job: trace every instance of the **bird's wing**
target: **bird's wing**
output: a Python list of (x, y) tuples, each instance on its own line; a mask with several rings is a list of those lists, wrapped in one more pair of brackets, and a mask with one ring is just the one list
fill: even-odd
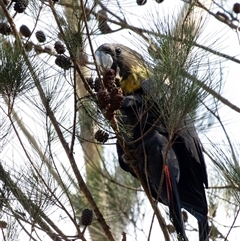
[[(202, 149), (202, 145), (196, 131), (196, 129), (193, 123), (193, 120), (188, 113), (183, 119), (180, 125), (176, 134), (177, 137), (173, 147), (183, 149), (182, 151), (177, 150), (181, 154), (178, 154), (184, 158), (184, 154), (188, 159), (189, 163), (193, 162), (194, 166), (196, 161), (198, 164), (198, 170), (200, 170), (201, 176), (198, 177), (198, 180), (203, 183), (204, 183), (206, 188), (208, 187), (208, 181), (205, 161)], [(146, 80), (141, 83), (141, 86), (145, 94), (149, 96), (153, 96), (152, 93), (156, 92), (156, 87), (154, 86), (155, 82), (150, 80)], [(157, 93), (154, 97), (149, 100), (151, 102), (155, 102), (159, 109), (161, 107), (161, 103), (163, 98), (168, 98), (169, 86), (165, 84), (161, 85), (165, 90), (165, 96), (160, 95), (162, 94)], [(162, 123), (161, 130), (167, 134), (167, 130), (164, 128), (162, 128), (164, 123)], [(186, 163), (186, 159), (184, 162)]]
[(200, 168), (202, 176), (202, 180), (205, 185), (206, 189), (208, 186), (208, 184), (206, 166), (204, 156), (203, 157), (202, 145), (196, 131), (196, 129), (189, 115), (187, 115), (183, 121), (183, 126), (182, 130), (180, 129), (179, 135), (179, 139), (181, 139), (184, 145), (190, 154), (193, 160), (195, 160), (200, 166)]

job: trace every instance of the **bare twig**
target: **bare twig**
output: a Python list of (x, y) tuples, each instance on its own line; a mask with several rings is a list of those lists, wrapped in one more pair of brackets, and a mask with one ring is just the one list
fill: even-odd
[(197, 77), (193, 76), (185, 71), (184, 75), (190, 80), (196, 82), (199, 86), (210, 94), (215, 98), (221, 102), (225, 105), (237, 112), (240, 113), (240, 108), (237, 106), (233, 104), (221, 95), (212, 89), (204, 83), (196, 78)]
[(240, 212), (240, 208), (238, 208), (238, 209), (235, 216), (232, 224), (226, 236), (225, 237), (224, 241), (227, 241), (227, 239), (233, 227), (236, 222), (237, 218), (238, 217)]

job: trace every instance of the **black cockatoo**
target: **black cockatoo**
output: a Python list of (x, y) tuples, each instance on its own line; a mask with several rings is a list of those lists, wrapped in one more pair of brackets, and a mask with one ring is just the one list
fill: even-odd
[[(116, 71), (119, 79), (119, 85), (123, 90), (125, 97), (117, 118), (122, 131), (124, 146), (130, 150), (131, 155), (125, 153), (123, 146), (117, 143), (117, 151), (121, 168), (136, 177), (131, 164), (137, 165), (143, 178), (148, 182), (151, 194), (153, 198), (158, 200), (169, 207), (170, 216), (177, 233), (182, 240), (187, 241), (181, 210), (183, 208), (193, 215), (198, 221), (199, 231), (199, 241), (209, 241), (209, 230), (207, 214), (208, 210), (204, 186), (207, 188), (208, 184), (206, 168), (203, 154), (201, 144), (189, 114), (187, 114), (183, 117), (179, 126), (175, 133), (169, 133), (167, 126), (164, 122), (167, 118), (162, 118), (164, 111), (160, 111), (162, 96), (156, 97), (153, 93), (154, 89), (151, 84), (151, 70), (145, 63), (141, 55), (127, 47), (120, 44), (107, 43), (102, 45), (96, 50), (95, 54), (98, 65), (102, 71), (110, 68)], [(166, 95), (168, 95), (169, 86), (165, 83)], [(161, 187), (160, 186), (162, 175), (164, 175)]]

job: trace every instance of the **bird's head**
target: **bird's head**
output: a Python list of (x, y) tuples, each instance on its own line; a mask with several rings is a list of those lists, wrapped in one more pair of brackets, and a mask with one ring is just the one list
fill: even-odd
[(112, 69), (118, 72), (120, 80), (120, 86), (127, 95), (141, 88), (141, 82), (149, 78), (148, 73), (147, 67), (144, 62), (143, 58), (140, 54), (133, 50), (121, 44), (105, 43), (99, 47), (95, 52), (96, 61), (100, 68), (100, 71), (103, 72), (107, 69)]

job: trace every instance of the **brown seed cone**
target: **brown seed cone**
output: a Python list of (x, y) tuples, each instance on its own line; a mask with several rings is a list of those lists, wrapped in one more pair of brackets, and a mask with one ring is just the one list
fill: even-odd
[(95, 136), (94, 136), (96, 140), (102, 143), (104, 143), (108, 140), (109, 134), (106, 132), (100, 129), (95, 133)]
[(28, 0), (15, 0), (14, 3), (15, 1), (14, 10), (18, 13), (23, 13), (26, 9), (28, 5)]
[(31, 32), (29, 28), (25, 25), (21, 25), (19, 30), (22, 35), (23, 36), (27, 38), (31, 36)]
[(46, 41), (46, 37), (43, 31), (37, 31), (35, 34), (36, 37), (39, 42), (42, 43)]
[(71, 63), (70, 58), (66, 57), (62, 55), (58, 55), (55, 60), (55, 64), (64, 69), (65, 70), (67, 70), (71, 68)]
[(54, 47), (57, 53), (59, 54), (63, 54), (65, 51), (66, 50), (64, 45), (63, 45), (61, 41), (56, 41), (54, 45)]
[(105, 108), (110, 104), (111, 98), (109, 92), (105, 89), (100, 89), (97, 93), (98, 101), (100, 108)]
[(233, 6), (233, 11), (238, 14), (239, 12), (240, 14), (240, 3), (235, 3)]
[(107, 120), (112, 121), (114, 118), (115, 112), (111, 107), (109, 108), (108, 108), (105, 114), (106, 119), (109, 119)]
[(3, 22), (1, 23), (0, 24), (0, 33), (4, 35), (10, 35), (10, 34), (12, 31), (10, 26), (7, 22)]
[(86, 209), (88, 208), (84, 209), (82, 212), (81, 219), (81, 224), (85, 226), (89, 226), (92, 222), (93, 216), (93, 211), (90, 209)]
[(116, 95), (123, 95), (122, 89), (119, 87), (114, 87), (111, 92), (111, 98), (112, 98)]
[(120, 108), (122, 105), (124, 98), (124, 96), (119, 94), (116, 94), (111, 100), (110, 107), (111, 109), (116, 110), (120, 109)]
[(104, 85), (108, 90), (110, 93), (112, 89), (116, 86), (115, 81), (115, 71), (111, 69), (110, 69), (106, 71), (103, 77), (103, 83)]

